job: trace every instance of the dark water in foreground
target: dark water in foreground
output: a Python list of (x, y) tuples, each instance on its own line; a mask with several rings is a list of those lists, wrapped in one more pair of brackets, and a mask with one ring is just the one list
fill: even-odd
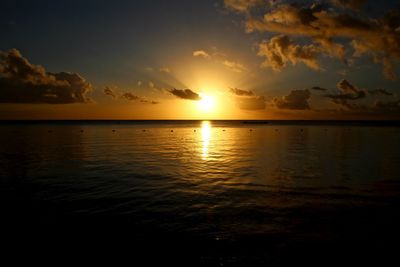
[[(320, 265), (375, 263), (379, 265), (397, 259), (400, 233), (400, 130), (399, 126), (348, 123), (316, 124), (296, 123), (246, 124), (239, 122), (146, 122), (50, 123), (0, 123), (0, 162), (1, 226), (11, 248), (46, 249), (67, 246), (77, 253), (88, 254), (90, 249), (95, 249), (97, 258), (112, 252), (136, 262), (144, 259), (148, 263), (135, 266), (149, 266), (154, 260), (183, 264), (187, 266), (274, 266), (305, 263)], [(47, 245), (41, 247), (37, 240), (45, 240)]]

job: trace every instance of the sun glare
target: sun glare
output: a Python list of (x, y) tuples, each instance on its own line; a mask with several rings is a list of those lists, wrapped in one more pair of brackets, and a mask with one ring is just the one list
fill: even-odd
[(199, 110), (203, 111), (204, 112), (211, 112), (214, 110), (215, 106), (215, 98), (208, 95), (201, 95), (201, 99), (202, 100), (198, 101), (198, 106)]

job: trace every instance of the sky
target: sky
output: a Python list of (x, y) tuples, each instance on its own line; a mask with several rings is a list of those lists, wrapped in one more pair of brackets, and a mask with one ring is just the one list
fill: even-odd
[(186, 0), (106, 1), (100, 0), (38, 1), (4, 0), (0, 12), (0, 119), (227, 119), (400, 119), (399, 62), (400, 56), (400, 3), (395, 1), (341, 0), (311, 1), (257, 0)]

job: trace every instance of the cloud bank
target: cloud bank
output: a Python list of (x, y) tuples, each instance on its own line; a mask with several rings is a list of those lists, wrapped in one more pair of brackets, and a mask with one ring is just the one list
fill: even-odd
[[(366, 1), (360, 0), (334, 0), (323, 2), (318, 2), (311, 4), (288, 4), (283, 1), (276, 1), (274, 5), (268, 0), (259, 5), (256, 1), (225, 1), (225, 5), (229, 10), (246, 11), (246, 32), (265, 32), (277, 35), (263, 41), (259, 45), (258, 55), (266, 58), (263, 67), (269, 67), (276, 71), (281, 71), (290, 63), (294, 65), (302, 63), (315, 70), (320, 70), (319, 57), (323, 55), (338, 59), (347, 64), (349, 58), (368, 56), (372, 58), (373, 62), (382, 65), (385, 77), (392, 80), (396, 78), (395, 66), (400, 59), (400, 10), (394, 10), (382, 17), (371, 17), (357, 10), (363, 7)], [(254, 13), (249, 10), (256, 10)]]
[(25, 58), (21, 54), (17, 49), (12, 49), (7, 52), (0, 52), (0, 103), (52, 104), (89, 103), (93, 101), (87, 95), (92, 89), (92, 85), (86, 81), (83, 77), (76, 73), (63, 72), (57, 73), (48, 72), (41, 66), (32, 64)]
[(143, 103), (158, 104), (160, 103), (157, 101), (149, 100), (143, 97), (135, 95), (134, 93), (130, 92), (118, 92), (118, 88), (114, 86), (113, 87), (107, 86), (106, 86), (103, 91), (105, 95), (111, 96), (114, 99), (122, 99), (130, 101), (139, 101)]

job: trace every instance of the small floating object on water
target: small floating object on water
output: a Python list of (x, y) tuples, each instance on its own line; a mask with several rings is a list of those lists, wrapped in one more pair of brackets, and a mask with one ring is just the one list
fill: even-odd
[(249, 129), (249, 131), (253, 131), (253, 129)]
[(171, 132), (174, 132), (172, 129)]
[(225, 129), (221, 130), (225, 132), (226, 130)]
[(116, 132), (115, 128), (114, 130), (113, 128), (112, 132)]
[(196, 130), (193, 131), (196, 132)]
[(53, 131), (52, 130), (48, 130), (48, 133), (52, 133)]
[(144, 129), (141, 131), (146, 132), (146, 130)]
[(83, 131), (85, 130), (80, 130), (81, 133), (85, 132)]

